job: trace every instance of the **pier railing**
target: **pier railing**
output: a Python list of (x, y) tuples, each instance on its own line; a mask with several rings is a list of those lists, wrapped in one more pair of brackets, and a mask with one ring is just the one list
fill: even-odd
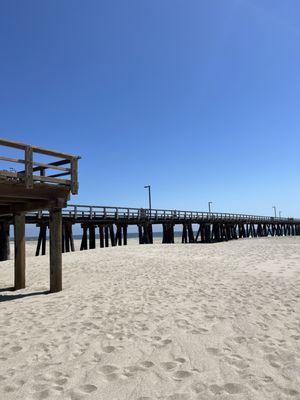
[[(24, 153), (24, 158), (13, 158), (0, 155), (0, 160), (15, 166), (14, 168), (4, 169), (0, 169), (0, 179), (17, 183), (23, 184), (29, 189), (33, 187), (35, 183), (43, 183), (62, 186), (69, 188), (72, 194), (78, 194), (78, 171), (77, 166), (79, 157), (42, 148), (28, 145), (3, 139), (0, 139), (0, 146), (3, 146), (7, 148), (22, 150)], [(37, 154), (53, 157), (59, 159), (52, 162), (44, 163), (38, 161), (34, 161), (34, 155)], [(16, 169), (17, 165), (23, 164), (23, 168), (18, 171)], [(51, 172), (47, 176), (46, 172)]]
[[(122, 207), (86, 205), (69, 204), (67, 207), (62, 210), (63, 217), (72, 219), (73, 220), (125, 220), (127, 221), (148, 220), (155, 223), (156, 222), (168, 220), (183, 221), (187, 220), (198, 221), (208, 220), (211, 221), (246, 221), (256, 223), (262, 222), (277, 223), (275, 222), (299, 223), (300, 219), (277, 217), (252, 215), (246, 214), (222, 213), (180, 210), (156, 209), (151, 209), (151, 210), (142, 208)], [(38, 215), (41, 216), (39, 217), (46, 216), (48, 212), (44, 211)]]

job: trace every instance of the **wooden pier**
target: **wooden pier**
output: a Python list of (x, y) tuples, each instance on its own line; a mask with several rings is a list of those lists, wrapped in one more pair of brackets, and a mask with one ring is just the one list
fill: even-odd
[[(28, 221), (28, 213), (35, 212), (39, 213), (47, 209), (47, 223), (41, 229), (41, 238), (47, 226), (50, 230), (50, 292), (56, 292), (62, 290), (62, 225), (62, 208), (66, 207), (70, 194), (77, 194), (78, 189), (77, 165), (79, 157), (11, 141), (0, 139), (0, 146), (4, 146), (7, 151), (22, 152), (23, 158), (0, 156), (0, 164), (14, 165), (13, 169), (0, 169), (0, 261), (7, 260), (10, 254), (9, 237), (9, 228), (12, 223), (14, 227), (15, 262), (14, 289), (20, 289), (25, 288), (25, 267), (26, 263), (25, 250), (25, 225)], [(42, 156), (56, 160), (51, 162), (38, 162), (35, 157)], [(42, 250), (45, 254), (45, 239), (41, 244)]]
[[(153, 225), (159, 225), (162, 232), (162, 243), (169, 244), (174, 243), (175, 227), (181, 231), (181, 243), (212, 243), (247, 238), (274, 236), (289, 236), (300, 235), (300, 219), (288, 218), (276, 218), (269, 216), (261, 216), (242, 214), (171, 210), (130, 208), (124, 207), (96, 206), (70, 204), (62, 210), (61, 242), (62, 252), (75, 251), (73, 232), (73, 226), (78, 223), (82, 230), (80, 250), (126, 245), (128, 240), (128, 226), (136, 226), (140, 244), (153, 244)], [(25, 217), (26, 223), (35, 225), (39, 227), (39, 233), (36, 251), (36, 256), (46, 254), (47, 233), (51, 224), (49, 211), (39, 211), (37, 212), (28, 212)], [(3, 230), (4, 237), (8, 231), (8, 226), (12, 221), (6, 220)], [(2, 241), (3, 247), (7, 246), (7, 242)]]

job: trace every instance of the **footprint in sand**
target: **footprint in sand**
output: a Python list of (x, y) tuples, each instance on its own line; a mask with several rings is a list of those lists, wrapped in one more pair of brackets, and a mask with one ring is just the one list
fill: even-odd
[(115, 351), (117, 349), (113, 346), (105, 346), (107, 347), (103, 347), (103, 351), (106, 353), (111, 353)]
[(174, 362), (170, 362), (172, 361), (168, 362), (165, 362), (161, 363), (162, 367), (166, 370), (168, 371), (171, 370), (175, 369), (177, 366), (178, 365)]
[(214, 385), (210, 385), (209, 388), (209, 389), (213, 394), (218, 395), (222, 393), (223, 391), (223, 387), (216, 384), (212, 384)]
[(137, 400), (153, 400), (151, 398), (146, 396), (142, 396), (142, 397), (137, 398)]
[(285, 394), (289, 396), (296, 396), (300, 393), (298, 391), (293, 389), (288, 388), (284, 388), (283, 387), (282, 392)]
[(96, 386), (92, 384), (86, 384), (82, 386), (81, 386), (80, 390), (85, 393), (89, 394), (95, 392), (97, 390), (97, 386)]
[(186, 393), (175, 393), (173, 394), (168, 396), (167, 399), (168, 400), (188, 400), (190, 399), (190, 395)]
[(146, 368), (150, 368), (154, 366), (154, 363), (150, 361), (146, 361), (148, 360), (141, 362), (141, 365)]
[(22, 347), (20, 346), (13, 346), (12, 348), (11, 346), (11, 351), (15, 353), (21, 351), (22, 349)]
[(244, 392), (245, 389), (244, 388), (242, 385), (234, 383), (228, 383), (223, 386), (225, 391), (230, 394), (238, 394)]
[(220, 355), (220, 352), (218, 348), (210, 347), (205, 349), (207, 350), (206, 351), (210, 354), (216, 356)]
[(182, 364), (186, 362), (186, 359), (181, 357), (179, 357), (174, 360)]
[(174, 373), (174, 380), (181, 380), (186, 379), (192, 376), (192, 373), (188, 371), (182, 370), (180, 370)]

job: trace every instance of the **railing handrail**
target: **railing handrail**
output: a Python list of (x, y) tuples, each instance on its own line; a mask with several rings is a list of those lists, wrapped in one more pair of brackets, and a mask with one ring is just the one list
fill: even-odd
[(100, 214), (102, 209), (104, 217), (116, 215), (116, 212), (118, 216), (122, 215), (127, 216), (131, 214), (139, 216), (142, 209), (145, 213), (144, 216), (149, 218), (170, 217), (178, 216), (183, 218), (202, 219), (214, 218), (229, 219), (244, 219), (260, 221), (262, 220), (275, 221), (290, 221), (299, 222), (299, 219), (288, 217), (278, 217), (254, 215), (250, 214), (209, 212), (201, 211), (194, 211), (163, 209), (151, 209), (151, 216), (150, 213), (150, 209), (146, 208), (111, 206), (105, 206), (77, 204), (70, 204), (65, 208), (68, 210), (73, 207), (75, 208), (77, 213), (81, 212), (89, 214), (91, 209), (95, 210), (95, 215)]
[[(35, 182), (55, 184), (69, 187), (73, 195), (78, 193), (78, 161), (81, 157), (29, 145), (0, 138), (0, 146), (8, 147), (18, 149), (24, 151), (24, 159), (0, 156), (0, 161), (3, 161), (25, 165), (25, 169), (21, 171), (12, 171), (0, 170), (0, 176), (9, 179), (13, 179), (19, 182), (25, 183), (26, 188), (32, 188)], [(61, 160), (47, 163), (38, 162), (33, 160), (33, 154), (36, 153), (46, 155), (52, 157), (61, 158)], [(45, 176), (45, 170), (57, 170), (62, 172)], [(70, 179), (62, 179), (60, 177), (70, 175)], [(63, 167), (61, 166), (66, 164), (70, 164), (69, 168)], [(40, 172), (40, 175), (34, 175), (36, 171)]]
[(74, 159), (79, 159), (82, 157), (78, 156), (69, 154), (51, 150), (40, 147), (30, 145), (19, 142), (12, 141), (5, 139), (0, 138), (0, 145), (7, 147), (15, 148), (18, 149), (22, 150), (26, 150), (27, 146), (31, 148), (33, 152), (37, 153), (51, 156), (60, 158), (64, 158), (70, 160)]

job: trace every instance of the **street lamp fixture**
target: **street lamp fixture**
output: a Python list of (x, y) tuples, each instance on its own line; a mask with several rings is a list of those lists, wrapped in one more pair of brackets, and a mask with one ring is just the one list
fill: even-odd
[(151, 219), (151, 213), (152, 207), (151, 202), (152, 204), (151, 199), (151, 185), (145, 185), (144, 188), (147, 189), (148, 189), (149, 206), (149, 215)]

